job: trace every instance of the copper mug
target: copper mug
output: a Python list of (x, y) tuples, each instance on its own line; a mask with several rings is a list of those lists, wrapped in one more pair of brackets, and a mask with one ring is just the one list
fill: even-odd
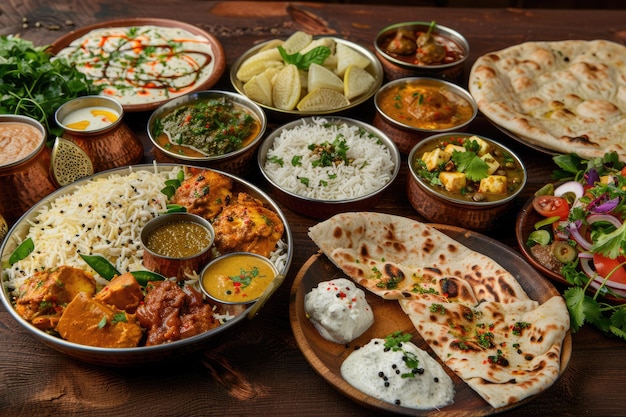
[[(84, 150), (93, 164), (94, 172), (100, 172), (106, 170), (134, 164), (140, 162), (143, 157), (143, 144), (130, 128), (123, 121), (124, 112), (122, 105), (114, 99), (103, 96), (90, 95), (76, 98), (65, 103), (56, 111), (55, 116), (56, 123), (64, 130), (62, 137), (71, 141)], [(104, 109), (117, 116), (108, 123), (98, 126), (78, 127), (68, 122), (77, 111), (89, 109)]]
[[(58, 188), (49, 174), (51, 149), (46, 146), (46, 129), (40, 122), (30, 117), (19, 115), (0, 115), (0, 150), (2, 154), (0, 161), (0, 232), (6, 233), (11, 226), (29, 209), (43, 198)], [(26, 144), (20, 140), (24, 138), (12, 128), (16, 125), (21, 129), (26, 125), (28, 130), (35, 128), (38, 135)], [(20, 155), (16, 147), (25, 150)], [(0, 234), (0, 241), (5, 237)]]

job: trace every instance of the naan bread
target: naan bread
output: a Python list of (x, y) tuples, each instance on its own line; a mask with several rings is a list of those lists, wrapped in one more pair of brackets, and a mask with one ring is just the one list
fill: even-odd
[(616, 151), (622, 160), (626, 161), (626, 46), (603, 40), (586, 41), (578, 40), (550, 42), (528, 42), (490, 53), (478, 58), (472, 67), (469, 78), (469, 90), (482, 113), (495, 123), (532, 144), (562, 153), (574, 152), (585, 158), (600, 157), (606, 152)]
[(555, 296), (542, 304), (529, 300), (505, 304), (494, 302), (484, 302), (473, 308), (457, 303), (434, 303), (428, 300), (418, 299), (401, 300), (400, 304), (420, 334), (441, 360), (491, 405), (496, 408), (512, 404), (545, 390), (558, 378), (560, 371), (560, 354), (563, 340), (569, 327), (569, 318), (563, 297)]
[(417, 296), (426, 292), (430, 287), (451, 298), (460, 298), (471, 304), (481, 301), (495, 301), (506, 303), (529, 298), (518, 281), (507, 271), (493, 260), (466, 247), (439, 231), (422, 223), (403, 217), (374, 212), (366, 213), (355, 212), (339, 214), (310, 228), (309, 235), (333, 263), (365, 288), (386, 299), (397, 299)]
[(331, 261), (356, 282), (375, 294), (387, 299), (397, 299), (425, 341), (446, 365), (495, 408), (514, 403), (546, 389), (559, 377), (562, 342), (569, 327), (569, 314), (563, 298), (557, 295), (542, 304), (530, 299), (515, 277), (490, 258), (472, 250), (432, 227), (404, 217), (369, 212), (339, 214), (310, 228), (309, 235)]

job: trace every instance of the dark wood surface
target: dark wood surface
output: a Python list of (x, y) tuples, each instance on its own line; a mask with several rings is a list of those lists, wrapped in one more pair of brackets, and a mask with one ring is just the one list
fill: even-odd
[[(111, 416), (115, 415), (162, 416), (184, 415), (259, 416), (322, 416), (377, 415), (377, 411), (364, 408), (335, 391), (305, 360), (293, 338), (289, 315), (290, 291), (295, 276), (302, 265), (317, 249), (305, 233), (316, 221), (285, 210), (294, 236), (296, 248), (290, 272), (283, 285), (255, 318), (220, 338), (197, 354), (164, 363), (129, 369), (97, 367), (70, 359), (40, 344), (0, 308), (0, 414), (4, 416), (65, 415)], [(354, 4), (291, 3), (279, 2), (245, 2), (114, 0), (71, 1), (67, 0), (7, 0), (0, 5), (0, 35), (17, 34), (39, 45), (46, 45), (75, 28), (110, 19), (137, 17), (157, 17), (175, 19), (196, 25), (216, 35), (225, 47), (228, 65), (254, 44), (276, 37), (286, 37), (297, 29), (317, 34), (333, 34), (372, 48), (375, 34), (385, 25), (410, 20), (435, 21), (461, 31), (468, 39), (472, 49), (467, 70), (476, 57), (490, 51), (531, 40), (604, 39), (626, 44), (626, 11), (576, 10), (422, 8), (405, 6), (361, 6)], [(593, 328), (585, 327), (573, 336), (573, 350), (569, 366), (560, 379), (545, 393), (506, 414), (513, 416), (566, 415), (613, 416), (626, 415), (626, 398), (623, 394), (626, 365), (626, 342), (603, 335)], [(518, 152), (529, 168), (529, 183), (514, 209), (489, 236), (515, 249), (514, 226), (516, 212), (535, 190), (548, 181), (553, 165), (550, 157), (512, 141), (480, 117), (471, 126), (471, 131), (498, 139)], [(400, 175), (376, 210), (420, 219), (404, 195), (406, 169), (404, 165)], [(127, 122), (146, 143), (145, 161), (153, 158), (144, 129), (149, 114), (126, 114)], [(371, 122), (371, 106), (361, 110), (353, 116)], [(215, 88), (232, 90), (227, 72)], [(267, 186), (254, 171), (248, 179), (262, 187)]]

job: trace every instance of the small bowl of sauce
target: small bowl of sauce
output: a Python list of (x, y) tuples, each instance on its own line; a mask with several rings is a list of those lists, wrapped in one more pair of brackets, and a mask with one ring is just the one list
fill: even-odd
[(214, 238), (214, 231), (210, 223), (201, 217), (190, 213), (169, 213), (157, 217), (146, 224), (141, 233), (141, 241), (144, 248), (143, 264), (147, 269), (168, 277), (175, 277), (181, 280), (186, 279), (189, 275), (200, 272), (205, 264), (210, 260)]
[(276, 267), (269, 259), (257, 254), (246, 252), (233, 252), (212, 260), (203, 270), (201, 276), (201, 288), (207, 296), (215, 301), (225, 304), (247, 304), (257, 301), (278, 274)]
[(93, 164), (96, 173), (97, 172), (137, 163), (143, 158), (143, 145), (133, 132), (123, 121), (124, 111), (122, 105), (117, 101), (111, 98), (102, 96), (83, 96), (69, 101), (64, 104), (56, 111), (55, 116), (56, 123), (64, 130), (63, 138), (73, 142), (86, 152)]

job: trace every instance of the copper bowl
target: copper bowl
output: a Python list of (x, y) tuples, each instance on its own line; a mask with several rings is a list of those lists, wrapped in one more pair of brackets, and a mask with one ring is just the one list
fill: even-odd
[(45, 127), (35, 119), (20, 115), (0, 115), (0, 125), (7, 123), (18, 123), (33, 126), (41, 134), (41, 138), (32, 151), (20, 159), (14, 161), (7, 159), (7, 163), (0, 164), (0, 243), (14, 222), (30, 208), (44, 197), (57, 189), (56, 185), (49, 174), (51, 153), (50, 149), (46, 145), (46, 139), (47, 135)]
[[(143, 143), (123, 121), (124, 110), (121, 104), (112, 98), (101, 96), (82, 96), (69, 101), (60, 106), (55, 113), (55, 121), (64, 131), (62, 137), (74, 143), (83, 149), (93, 164), (94, 173), (134, 164), (140, 162), (143, 157)], [(104, 108), (119, 116), (111, 124), (93, 129), (78, 129), (67, 123), (73, 112), (90, 107)]]
[[(446, 224), (479, 231), (491, 231), (501, 218), (512, 206), (516, 197), (522, 192), (527, 180), (527, 173), (525, 167), (520, 158), (508, 148), (492, 140), (481, 136), (458, 132), (451, 132), (432, 136), (415, 145), (408, 157), (408, 171), (406, 185), (408, 199), (413, 208), (430, 222)], [(438, 142), (447, 138), (460, 136), (465, 137), (476, 136), (490, 143), (497, 148), (511, 156), (522, 170), (522, 180), (514, 192), (499, 200), (491, 201), (482, 201), (462, 200), (440, 192), (435, 187), (431, 186), (417, 173), (416, 162), (433, 142)]]
[[(475, 118), (478, 112), (478, 109), (474, 99), (466, 90), (452, 83), (438, 79), (421, 77), (411, 77), (394, 80), (384, 85), (376, 94), (374, 98), (374, 102), (376, 109), (376, 113), (374, 117), (373, 124), (388, 135), (396, 144), (401, 153), (408, 154), (415, 145), (421, 140), (435, 134), (456, 131), (463, 131)], [(393, 89), (403, 85), (407, 85), (433, 87), (437, 87), (455, 95), (467, 101), (471, 107), (472, 114), (468, 119), (452, 127), (439, 129), (424, 129), (412, 126), (399, 120), (393, 118), (384, 111), (382, 106), (383, 96), (387, 93), (389, 89)]]
[[(144, 250), (143, 255), (143, 265), (149, 270), (167, 277), (175, 277), (179, 280), (183, 281), (189, 275), (200, 272), (204, 266), (208, 263), (211, 257), (211, 249), (215, 235), (213, 228), (210, 222), (203, 218), (194, 214), (183, 212), (171, 213), (161, 215), (147, 222), (142, 229), (140, 236), (141, 242)], [(149, 242), (150, 235), (156, 230), (161, 227), (176, 222), (191, 222), (199, 225), (206, 229), (209, 235), (209, 241), (207, 245), (198, 252), (192, 255), (184, 257), (173, 257), (162, 254), (150, 247)]]
[(435, 25), (432, 33), (443, 37), (454, 44), (462, 51), (461, 57), (457, 60), (446, 63), (429, 65), (410, 63), (400, 57), (387, 51), (385, 46), (395, 35), (397, 31), (401, 29), (416, 32), (418, 31), (423, 32), (427, 32), (431, 24), (430, 22), (406, 22), (392, 25), (384, 28), (377, 35), (374, 42), (375, 52), (383, 67), (385, 75), (388, 80), (394, 80), (400, 78), (420, 76), (437, 78), (451, 81), (457, 83), (461, 82), (464, 72), (464, 65), (469, 55), (470, 50), (468, 42), (465, 37), (458, 32), (445, 26)]
[[(332, 200), (324, 200), (305, 197), (282, 187), (269, 175), (265, 166), (268, 152), (272, 147), (276, 138), (280, 136), (283, 132), (303, 123), (311, 123), (315, 117), (305, 118), (290, 122), (277, 129), (268, 136), (260, 146), (258, 154), (258, 163), (262, 174), (269, 183), (272, 190), (272, 196), (277, 200), (293, 211), (312, 218), (323, 219), (344, 211), (365, 211), (375, 206), (382, 198), (385, 192), (391, 185), (399, 173), (401, 162), (400, 153), (391, 139), (381, 131), (366, 123), (345, 117), (334, 116), (322, 119), (329, 123), (344, 123), (355, 126), (379, 138), (389, 152), (394, 166), (389, 181), (380, 188), (368, 194), (352, 198)], [(315, 142), (316, 138), (311, 138), (311, 142)]]
[[(248, 173), (251, 167), (251, 161), (258, 147), (265, 132), (267, 124), (266, 116), (261, 107), (245, 96), (232, 92), (213, 90), (207, 90), (189, 94), (175, 99), (161, 106), (153, 112), (149, 119), (147, 127), (149, 137), (154, 147), (154, 154), (156, 162), (171, 163), (180, 163), (211, 168), (239, 176), (243, 176)], [(235, 151), (220, 156), (192, 156), (184, 155), (171, 151), (160, 145), (155, 136), (155, 131), (157, 120), (179, 107), (221, 97), (226, 97), (241, 106), (247, 108), (260, 125), (259, 132), (247, 145)]]

